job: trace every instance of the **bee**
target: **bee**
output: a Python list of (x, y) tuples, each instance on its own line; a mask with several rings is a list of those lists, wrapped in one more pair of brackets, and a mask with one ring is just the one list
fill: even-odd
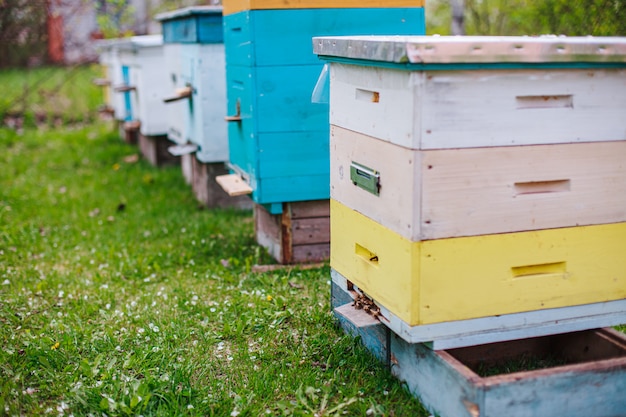
[(364, 311), (368, 314), (380, 320), (380, 309), (375, 303), (375, 302), (363, 294), (358, 294), (353, 301), (352, 305), (355, 309)]

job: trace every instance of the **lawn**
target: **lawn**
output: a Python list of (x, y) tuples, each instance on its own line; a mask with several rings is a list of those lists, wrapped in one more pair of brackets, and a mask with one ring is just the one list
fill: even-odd
[(366, 350), (336, 327), (329, 307), (329, 268), (251, 273), (251, 265), (271, 263), (271, 259), (254, 241), (251, 211), (207, 210), (199, 208), (178, 167), (156, 169), (142, 160), (132, 162), (137, 149), (120, 141), (109, 125), (98, 123), (81, 127), (25, 129), (22, 134), (0, 128), (0, 386), (0, 407), (6, 415), (121, 415), (168, 416), (349, 415), (428, 416), (416, 400)]
[(71, 68), (51, 67), (41, 67), (29, 69), (6, 69), (0, 71), (0, 124), (8, 116), (27, 127), (32, 127), (36, 125), (58, 125), (69, 122), (93, 122), (98, 108), (102, 103), (102, 93), (91, 83), (94, 78), (101, 76), (102, 71), (98, 65), (85, 65)]

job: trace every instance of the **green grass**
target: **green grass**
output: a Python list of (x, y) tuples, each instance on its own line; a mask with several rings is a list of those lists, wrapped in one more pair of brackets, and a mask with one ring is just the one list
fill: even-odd
[(97, 65), (86, 65), (70, 69), (59, 67), (43, 67), (28, 69), (12, 69), (0, 70), (0, 79), (2, 83), (2, 93), (0, 97), (0, 122), (6, 114), (23, 116), (25, 126), (34, 126), (38, 124), (46, 124), (72, 122), (93, 121), (98, 107), (103, 102), (102, 93), (102, 88), (93, 85), (92, 79), (101, 76), (101, 68)]
[(272, 262), (266, 253), (255, 243), (250, 211), (200, 210), (188, 186), (184, 185), (180, 168), (155, 169), (143, 161), (127, 163), (124, 158), (138, 151), (111, 133), (109, 128), (99, 124), (78, 129), (25, 130), (22, 136), (7, 129), (0, 130), (0, 382), (0, 410), (7, 415), (116, 415), (172, 416), (345, 415), (413, 416), (428, 415), (414, 398), (359, 343), (335, 327), (329, 304), (329, 269), (280, 271), (258, 274), (249, 272), (252, 264)]

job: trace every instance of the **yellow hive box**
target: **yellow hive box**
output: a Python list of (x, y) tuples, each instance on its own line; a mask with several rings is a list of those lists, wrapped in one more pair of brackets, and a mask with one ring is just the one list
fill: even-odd
[(424, 7), (424, 0), (392, 0), (388, 1), (374, 0), (345, 0), (341, 1), (325, 0), (223, 0), (223, 14), (225, 15), (247, 10), (282, 9), (301, 9), (334, 8), (381, 8), (404, 7)]
[(598, 225), (412, 242), (335, 200), (331, 200), (331, 266), (377, 302), (411, 326), (578, 305), (616, 300), (626, 299), (626, 223)]

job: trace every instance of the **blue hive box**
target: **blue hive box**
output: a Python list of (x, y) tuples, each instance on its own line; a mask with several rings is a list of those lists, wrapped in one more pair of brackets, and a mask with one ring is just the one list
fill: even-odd
[(358, 34), (421, 35), (425, 32), (424, 8), (419, 7), (409, 8), (344, 8), (320, 9), (245, 10), (224, 16), (224, 40), (226, 48), (229, 156), (231, 169), (250, 185), (254, 202), (265, 207), (272, 214), (281, 213), (286, 202), (329, 199), (329, 108), (327, 103), (313, 103), (310, 98), (324, 64), (312, 52), (312, 40), (313, 36)]

